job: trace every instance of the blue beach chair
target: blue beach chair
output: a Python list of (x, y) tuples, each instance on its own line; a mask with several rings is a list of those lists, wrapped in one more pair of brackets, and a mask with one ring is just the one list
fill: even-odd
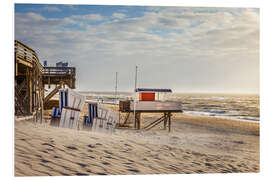
[(92, 103), (88, 103), (88, 116), (89, 117), (85, 118), (84, 123), (84, 125), (88, 126), (92, 126), (93, 124), (94, 118), (98, 117), (98, 111), (97, 104)]

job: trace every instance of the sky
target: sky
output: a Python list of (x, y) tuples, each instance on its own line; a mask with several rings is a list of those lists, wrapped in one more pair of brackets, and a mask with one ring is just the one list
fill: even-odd
[(218, 8), (146, 6), (71, 5), (27, 4), (15, 4), (15, 39), (27, 45), (36, 51), (41, 62), (47, 60), (49, 66), (55, 66), (56, 62), (62, 61), (76, 67), (76, 89), (82, 91), (113, 91), (115, 87), (115, 73), (118, 72), (118, 91), (134, 91), (135, 66), (138, 65), (138, 78), (137, 87), (152, 88), (171, 88), (174, 92), (187, 93), (259, 93), (260, 70), (259, 49), (260, 21), (258, 8)]

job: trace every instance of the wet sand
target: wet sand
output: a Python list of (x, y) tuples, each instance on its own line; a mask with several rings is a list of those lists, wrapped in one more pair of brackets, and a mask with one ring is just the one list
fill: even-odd
[[(209, 117), (203, 117), (180, 114), (175, 114), (172, 119), (172, 131), (169, 133), (163, 129), (163, 124), (148, 131), (118, 128), (113, 136), (107, 135), (84, 130), (74, 130), (49, 126), (49, 122), (42, 124), (35, 124), (30, 121), (15, 121), (15, 176), (46, 176), (79, 175), (105, 175), (128, 174), (171, 174), (194, 173), (220, 173), (249, 172), (259, 172), (259, 124), (248, 124), (244, 122), (237, 122)], [(148, 114), (143, 116), (143, 125), (147, 124), (158, 118), (158, 114)], [(116, 107), (110, 106), (112, 109), (116, 110)], [(86, 105), (83, 110), (86, 111)]]

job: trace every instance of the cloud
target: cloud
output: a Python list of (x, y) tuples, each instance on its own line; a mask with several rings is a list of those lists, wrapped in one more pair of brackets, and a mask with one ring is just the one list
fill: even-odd
[(85, 15), (73, 15), (72, 14), (71, 19), (78, 20), (82, 20), (95, 21), (99, 21), (103, 20), (103, 17), (99, 14), (87, 14)]
[[(53, 63), (59, 60), (67, 60), (78, 68), (81, 74), (78, 78), (79, 88), (87, 88), (88, 77), (99, 77), (100, 81), (110, 77), (110, 73), (117, 70), (125, 76), (122, 80), (124, 89), (129, 86), (130, 70), (136, 64), (141, 65), (144, 86), (160, 84), (151, 77), (155, 77), (168, 86), (173, 86), (179, 90), (183, 86), (187, 89), (198, 84), (193, 88), (211, 86), (225, 89), (234, 85), (241, 89), (241, 83), (245, 82), (242, 86), (251, 90), (258, 89), (259, 78), (259, 14), (256, 9), (236, 8), (204, 8), (152, 7), (140, 17), (127, 17), (116, 12), (111, 15), (117, 19), (97, 14), (74, 15), (63, 18), (48, 18), (36, 13), (15, 13), (15, 38), (38, 50), (40, 59), (45, 59)], [(106, 83), (94, 82), (97, 89), (107, 88)], [(251, 83), (246, 80), (251, 72), (254, 77)], [(172, 77), (168, 83), (163, 77)], [(98, 24), (88, 23), (98, 21)], [(165, 73), (164, 69), (171, 69)], [(218, 82), (224, 80), (223, 85)]]
[(51, 12), (60, 12), (61, 10), (61, 9), (55, 6), (45, 6), (43, 9), (43, 10)]
[(126, 17), (126, 15), (122, 13), (113, 13), (112, 16), (114, 18), (122, 19), (122, 18)]

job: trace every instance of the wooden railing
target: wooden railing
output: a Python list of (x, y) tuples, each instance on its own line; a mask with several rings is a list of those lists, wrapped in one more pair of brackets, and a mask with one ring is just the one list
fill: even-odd
[(43, 67), (39, 60), (37, 55), (35, 51), (29, 47), (16, 40), (15, 41), (15, 53), (16, 59), (18, 58), (23, 61), (25, 61), (26, 64), (32, 65), (34, 62), (42, 73), (43, 70)]
[(75, 78), (75, 72), (76, 74), (75, 69), (77, 68), (73, 67), (44, 67), (43, 75), (44, 77), (59, 76), (74, 76)]

